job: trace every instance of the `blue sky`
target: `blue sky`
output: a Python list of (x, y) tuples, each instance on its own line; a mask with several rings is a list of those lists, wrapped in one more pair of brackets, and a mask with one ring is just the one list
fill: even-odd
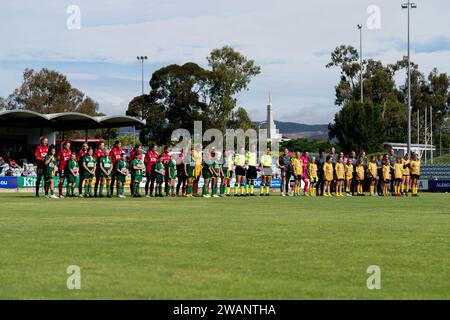
[[(332, 50), (339, 44), (359, 45), (358, 23), (364, 23), (364, 55), (390, 63), (402, 58), (406, 51), (406, 12), (400, 8), (401, 0), (333, 0), (311, 1), (285, 0), (274, 1), (260, 0), (196, 0), (186, 1), (178, 0), (84, 1), (49, 0), (35, 1), (15, 0), (1, 3), (0, 18), (0, 96), (5, 97), (20, 85), (23, 70), (27, 67), (38, 69), (45, 67), (65, 73), (74, 85), (99, 102), (101, 111), (107, 114), (123, 114), (130, 99), (141, 92), (140, 68), (136, 55), (147, 55), (149, 59), (145, 66), (145, 87), (149, 91), (148, 82), (153, 71), (167, 64), (192, 61), (206, 67), (206, 56), (214, 48), (229, 44), (262, 66), (262, 73), (253, 80), (249, 91), (239, 95), (238, 104), (247, 108), (253, 120), (264, 120), (268, 90), (272, 92), (276, 120), (316, 124), (330, 122), (338, 108), (334, 106), (334, 87), (338, 79), (338, 71), (325, 69)], [(442, 72), (450, 72), (450, 18), (450, 2), (443, 0), (417, 1), (418, 7), (412, 13), (412, 58), (426, 74), (435, 66)], [(81, 29), (69, 30), (65, 24), (69, 16), (65, 11), (69, 5), (77, 5), (81, 11)], [(370, 15), (365, 11), (371, 4), (380, 7), (380, 29), (369, 30), (365, 24)]]

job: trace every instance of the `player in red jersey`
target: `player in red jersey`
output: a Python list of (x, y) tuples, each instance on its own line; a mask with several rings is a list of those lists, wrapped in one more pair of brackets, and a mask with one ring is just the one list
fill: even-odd
[[(133, 149), (130, 153), (129, 160), (129, 167), (131, 168), (135, 167), (132, 164), (133, 160), (139, 155), (142, 154), (142, 149), (141, 151), (142, 146), (140, 144), (136, 144)], [(134, 170), (131, 170), (131, 174), (130, 189), (132, 195), (134, 195), (134, 187), (135, 179)]]
[(59, 196), (60, 198), (64, 198), (63, 193), (63, 184), (65, 180), (66, 174), (67, 164), (68, 162), (71, 158), (72, 152), (70, 148), (71, 144), (67, 141), (63, 143), (63, 149), (59, 152), (57, 156), (59, 173), (60, 180), (59, 185)]
[(99, 145), (98, 149), (94, 152), (94, 157), (98, 165), (97, 166), (95, 178), (94, 191), (94, 197), (97, 197), (98, 189), (101, 178), (100, 175), (100, 167), (99, 162), (100, 164), (100, 159), (104, 157), (106, 155), (105, 152), (105, 143), (103, 142), (102, 141)]
[[(155, 166), (158, 161), (159, 157), (159, 155), (157, 151), (157, 146), (156, 144), (151, 146), (150, 147), (148, 151), (145, 155), (144, 164), (145, 162), (146, 170), (146, 174), (145, 197), (149, 197), (153, 196), (153, 192), (155, 180), (156, 179)], [(150, 194), (149, 191), (149, 185), (150, 187)]]
[(122, 148), (121, 147), (121, 142), (117, 140), (118, 141), (115, 141), (114, 147), (111, 149), (110, 156), (112, 160), (113, 166), (112, 176), (111, 183), (111, 197), (113, 194), (114, 189), (114, 185), (116, 182), (117, 174), (117, 170), (115, 170), (117, 162), (122, 160), (122, 154), (124, 154), (124, 152)]
[(169, 177), (170, 179), (169, 172), (170, 172), (169, 167), (169, 163), (172, 159), (170, 154), (169, 152), (169, 148), (168, 146), (164, 146), (162, 156), (161, 154), (163, 164), (165, 169), (165, 175), (164, 179), (165, 185), (165, 194), (167, 195), (169, 191)]
[(48, 139), (44, 137), (43, 136), (40, 140), (40, 144), (37, 148), (35, 152), (35, 158), (37, 166), (37, 170), (36, 189), (36, 197), (39, 197), (39, 191), (40, 185), (43, 175), (43, 170), (45, 166), (45, 164), (44, 160), (46, 156), (48, 153), (49, 148), (48, 143)]
[(83, 163), (83, 159), (88, 153), (89, 146), (86, 142), (82, 145), (82, 149), (78, 152), (77, 159), (79, 166), (80, 173), (79, 176), (79, 183), (78, 187), (79, 191), (79, 195), (82, 195), (83, 193), (83, 189), (84, 175), (83, 171), (84, 171)]

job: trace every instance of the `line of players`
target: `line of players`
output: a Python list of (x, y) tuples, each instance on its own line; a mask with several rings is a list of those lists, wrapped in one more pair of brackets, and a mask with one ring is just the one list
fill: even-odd
[[(204, 180), (201, 196), (206, 197), (231, 196), (231, 179), (236, 176), (233, 196), (254, 196), (254, 184), (259, 172), (261, 176), (260, 195), (269, 196), (272, 178), (272, 169), (273, 159), (270, 148), (258, 159), (255, 146), (251, 146), (249, 151), (245, 152), (243, 148), (234, 155), (230, 152), (225, 152), (223, 162), (218, 160), (214, 149), (204, 159), (200, 147), (194, 148), (186, 154), (181, 153), (174, 160), (166, 146), (160, 156), (156, 146), (152, 146), (144, 155), (140, 145), (136, 145), (128, 159), (122, 149), (120, 141), (116, 141), (114, 147), (110, 151), (102, 143), (95, 152), (85, 143), (78, 154), (71, 151), (69, 142), (65, 142), (61, 151), (56, 156), (56, 148), (48, 146), (48, 140), (44, 137), (36, 151), (36, 159), (38, 167), (38, 175), (36, 183), (36, 196), (39, 196), (39, 186), (43, 176), (45, 195), (49, 198), (59, 198), (54, 193), (53, 179), (58, 174), (60, 178), (59, 187), (59, 197), (75, 197), (75, 182), (79, 180), (78, 191), (79, 197), (112, 197), (115, 185), (118, 197), (125, 198), (124, 187), (127, 176), (131, 175), (130, 187), (132, 196), (140, 197), (140, 184), (145, 173), (147, 178), (145, 186), (145, 197), (153, 196), (162, 197), (165, 188), (164, 196), (180, 196), (191, 197), (198, 195), (198, 182), (202, 176)], [(339, 196), (350, 195), (364, 196), (363, 187), (366, 179), (370, 180), (370, 192), (372, 196), (378, 195), (376, 191), (379, 183), (382, 187), (381, 195), (406, 195), (411, 185), (413, 196), (417, 196), (420, 171), (420, 161), (416, 153), (410, 161), (407, 155), (403, 158), (395, 158), (395, 164), (387, 157), (381, 160), (374, 157), (368, 164), (364, 157), (354, 158), (335, 155), (333, 151), (324, 159), (323, 151), (317, 160), (313, 157), (311, 162), (307, 152), (291, 154), (287, 148), (276, 162), (281, 170), (282, 181), (281, 186), (281, 195), (300, 195), (301, 182), (304, 182), (303, 195), (314, 195), (332, 196), (332, 190)], [(67, 193), (63, 195), (63, 184), (67, 179)], [(220, 192), (218, 195), (218, 182), (220, 178)]]

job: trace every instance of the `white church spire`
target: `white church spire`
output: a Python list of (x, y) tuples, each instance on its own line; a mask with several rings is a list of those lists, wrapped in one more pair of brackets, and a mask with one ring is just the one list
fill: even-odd
[(267, 107), (267, 116), (265, 128), (267, 131), (268, 139), (269, 141), (276, 140), (281, 140), (282, 136), (280, 135), (278, 130), (276, 127), (273, 116), (272, 97), (271, 92), (270, 90), (268, 94), (269, 100)]

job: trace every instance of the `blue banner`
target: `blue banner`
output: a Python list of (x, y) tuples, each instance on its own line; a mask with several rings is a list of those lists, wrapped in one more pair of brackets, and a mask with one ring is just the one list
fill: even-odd
[(430, 180), (428, 183), (428, 190), (432, 192), (450, 192), (450, 181), (446, 180), (448, 181), (440, 180), (442, 181), (436, 181)]
[(14, 189), (18, 188), (18, 178), (16, 177), (0, 177), (0, 189)]

